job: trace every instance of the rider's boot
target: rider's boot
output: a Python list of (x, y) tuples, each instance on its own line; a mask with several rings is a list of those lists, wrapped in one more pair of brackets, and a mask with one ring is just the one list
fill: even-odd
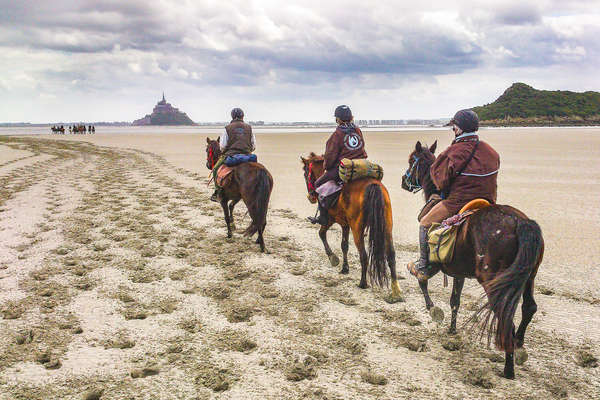
[(216, 202), (220, 202), (222, 189), (223, 188), (217, 187), (214, 192), (210, 198), (210, 200)]
[(429, 245), (427, 240), (428, 238), (428, 227), (419, 226), (419, 240), (420, 256), (418, 261), (414, 262), (409, 262), (407, 266), (408, 271), (418, 279), (418, 281), (423, 282), (427, 281), (431, 276), (431, 268), (429, 265)]
[(328, 217), (328, 211), (319, 201), (318, 210), (318, 217), (308, 217), (308, 220), (313, 224), (318, 224), (326, 226), (328, 223), (329, 218)]

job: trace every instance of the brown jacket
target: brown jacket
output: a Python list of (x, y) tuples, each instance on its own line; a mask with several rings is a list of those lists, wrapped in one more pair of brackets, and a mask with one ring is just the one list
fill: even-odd
[(483, 198), (495, 204), (497, 196), (497, 179), (500, 162), (498, 153), (487, 143), (480, 141), (473, 157), (461, 174), (457, 176), (457, 174), (467, 161), (478, 139), (477, 134), (456, 140), (442, 153), (438, 156), (431, 168), (431, 177), (437, 188), (444, 193), (449, 193), (446, 199), (448, 205), (458, 209), (468, 202), (476, 198)]
[(334, 133), (330, 137), (327, 142), (324, 157), (326, 171), (327, 170), (337, 169), (340, 162), (343, 158), (354, 159), (363, 159), (367, 158), (367, 154), (365, 150), (364, 139), (361, 130), (353, 124), (339, 125)]
[(254, 147), (252, 143), (252, 129), (250, 125), (240, 120), (233, 120), (230, 124), (225, 127), (228, 137), (227, 144), (222, 154), (226, 156), (237, 154), (249, 154), (254, 151)]

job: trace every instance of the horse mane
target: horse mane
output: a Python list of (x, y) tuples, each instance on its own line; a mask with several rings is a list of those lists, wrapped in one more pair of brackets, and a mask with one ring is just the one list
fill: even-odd
[(325, 161), (322, 155), (319, 155), (315, 154), (317, 153), (311, 152), (306, 160), (306, 161), (316, 163)]

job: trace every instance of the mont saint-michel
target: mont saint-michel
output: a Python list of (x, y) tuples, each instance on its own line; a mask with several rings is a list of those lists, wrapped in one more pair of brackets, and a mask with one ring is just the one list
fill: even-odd
[(194, 125), (194, 122), (188, 117), (186, 113), (182, 112), (177, 108), (173, 107), (170, 103), (166, 102), (165, 97), (163, 92), (162, 100), (159, 101), (154, 108), (152, 114), (148, 114), (144, 117), (134, 121), (132, 124), (137, 126), (150, 125)]

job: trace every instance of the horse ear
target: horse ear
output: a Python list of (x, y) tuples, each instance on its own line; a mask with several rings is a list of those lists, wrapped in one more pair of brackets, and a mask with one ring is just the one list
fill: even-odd
[(422, 145), (420, 141), (417, 141), (415, 148), (415, 150), (417, 153), (421, 153), (422, 151)]
[(211, 141), (209, 137), (206, 138), (207, 144), (210, 144)]
[(220, 143), (220, 136), (218, 137), (217, 138), (216, 142), (219, 143)]
[(430, 146), (429, 151), (433, 154), (434, 154), (437, 147), (437, 140)]
[(306, 164), (307, 160), (302, 156), (300, 156), (301, 162), (305, 164)]

